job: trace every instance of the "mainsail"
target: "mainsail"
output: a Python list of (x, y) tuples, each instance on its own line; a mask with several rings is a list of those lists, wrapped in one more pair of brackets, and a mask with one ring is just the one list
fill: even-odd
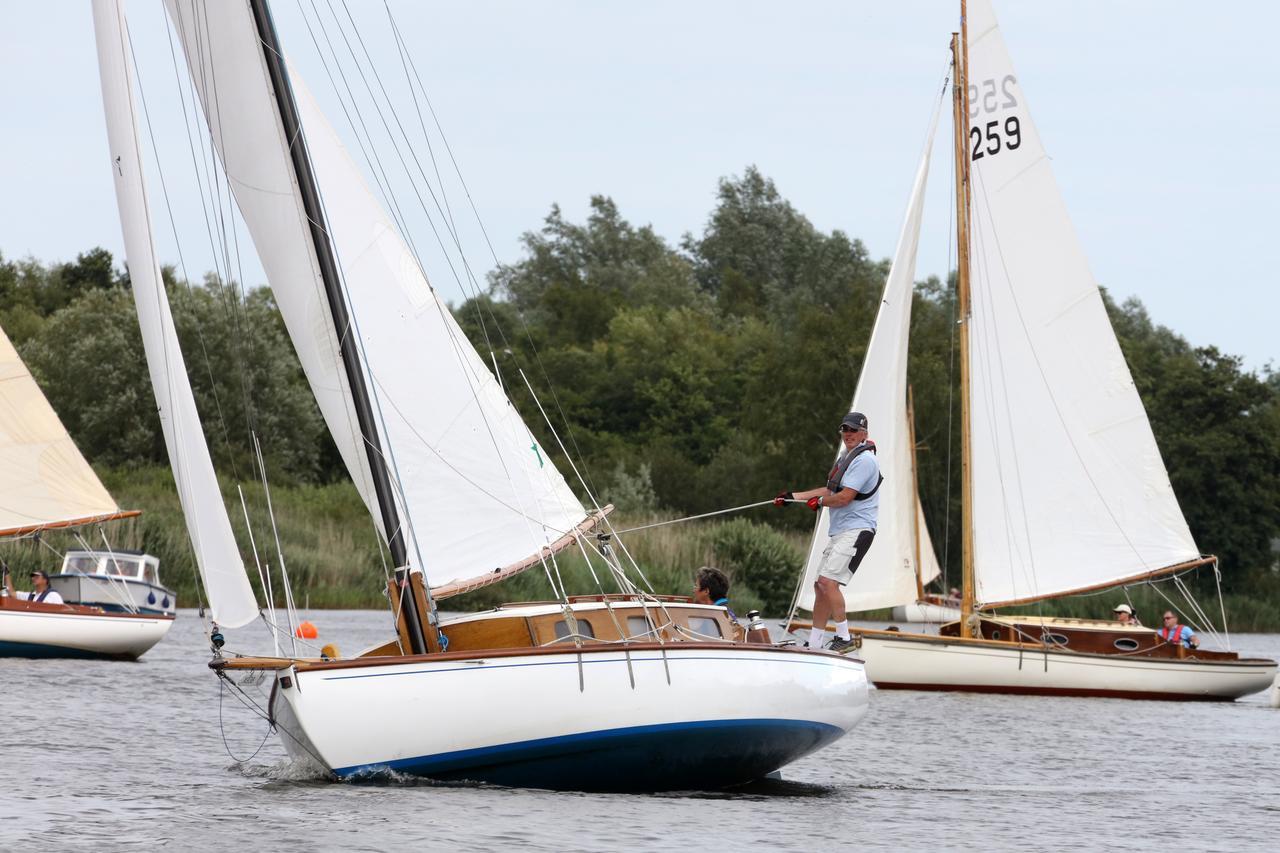
[(134, 512), (122, 512), (79, 451), (5, 333), (0, 329), (0, 535), (18, 535), (52, 527), (63, 527), (138, 514)]
[[(844, 592), (847, 610), (853, 612), (905, 604), (917, 599), (917, 553), (920, 561), (920, 583), (929, 583), (941, 573), (925, 526), (912, 476), (913, 458), (907, 409), (907, 372), (908, 342), (915, 267), (931, 151), (939, 113), (935, 112), (914, 182), (909, 203), (851, 407), (866, 414), (885, 480), (881, 485), (877, 534), (873, 545)], [(819, 513), (797, 605), (811, 611), (814, 600), (813, 584), (828, 540), (829, 513), (824, 509)], [(916, 529), (921, 533), (917, 548)]]
[(246, 2), (206, 4), (188, 0), (168, 0), (217, 150), (310, 383), (350, 472), (375, 519), (379, 512), (338, 351), (339, 334), (357, 336), (365, 382), (375, 401), (377, 438), (395, 487), (396, 515), (423, 550), (410, 555), (432, 586), (455, 585), (521, 562), (587, 521), (587, 514), (470, 344), (384, 212), (295, 71), (290, 78), (353, 327), (337, 330), (325, 305), (316, 257), (290, 159), (290, 141), (282, 131), (251, 10)]
[(972, 318), (970, 323), (973, 549), (976, 600), (987, 605), (1025, 601), (1126, 580), (1196, 559), (1199, 554), (1178, 504), (1142, 404), (1071, 223), (988, 0), (970, 0), (968, 23), (969, 151), (972, 179)]
[(122, 6), (115, 0), (94, 0), (93, 11), (112, 168), (133, 290), (150, 374), (166, 445), (196, 559), (215, 623), (230, 628), (242, 626), (257, 617), (258, 609), (225, 509), (198, 415), (153, 246), (142, 161), (138, 143), (130, 49)]

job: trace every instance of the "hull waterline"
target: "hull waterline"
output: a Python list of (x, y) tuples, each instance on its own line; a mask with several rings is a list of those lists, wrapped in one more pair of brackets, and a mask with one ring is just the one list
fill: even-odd
[(895, 637), (882, 634), (864, 635), (859, 655), (865, 659), (868, 677), (879, 689), (900, 689), (1203, 701), (1230, 701), (1265, 689), (1276, 675), (1277, 663), (1269, 660), (1210, 661), (1083, 653), (993, 641), (979, 641), (906, 634)]
[(341, 778), (357, 778), (394, 772), (452, 781), (467, 780), (522, 787), (602, 791), (646, 791), (717, 788), (755, 780), (845, 735), (867, 712), (867, 680), (861, 661), (837, 655), (719, 646), (638, 651), (604, 650), (562, 651), (442, 661), (282, 670), (276, 674), (274, 712), (290, 755), (315, 762)]
[(82, 613), (68, 609), (59, 612), (54, 605), (40, 609), (26, 609), (0, 608), (0, 657), (51, 658), (73, 658), (135, 660), (161, 640), (173, 625), (173, 616), (140, 616), (128, 614)]

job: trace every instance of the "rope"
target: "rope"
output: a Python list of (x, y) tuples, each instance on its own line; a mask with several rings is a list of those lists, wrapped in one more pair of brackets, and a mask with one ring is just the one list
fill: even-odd
[[(610, 535), (617, 535), (681, 523), (716, 516), (742, 511), (768, 505), (773, 505), (776, 499), (767, 500), (725, 509), (653, 523), (625, 529), (612, 531)], [(784, 499), (789, 503), (804, 503), (806, 502), (793, 499)]]

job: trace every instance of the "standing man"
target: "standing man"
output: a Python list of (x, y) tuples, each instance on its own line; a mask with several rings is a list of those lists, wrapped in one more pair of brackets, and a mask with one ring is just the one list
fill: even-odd
[(875, 454), (875, 444), (868, 439), (868, 421), (863, 413), (850, 412), (841, 421), (840, 432), (844, 450), (829, 474), (825, 487), (795, 493), (785, 492), (775, 498), (775, 505), (783, 507), (789, 500), (802, 501), (816, 513), (824, 507), (830, 509), (829, 530), (830, 540), (824, 552), (815, 584), (815, 602), (813, 610), (813, 625), (807, 647), (819, 649), (828, 619), (836, 619), (836, 636), (826, 647), (836, 651), (845, 651), (854, 645), (847, 624), (846, 607), (842, 587), (849, 583), (869, 548), (875, 535), (878, 513), (878, 490), (883, 480)]

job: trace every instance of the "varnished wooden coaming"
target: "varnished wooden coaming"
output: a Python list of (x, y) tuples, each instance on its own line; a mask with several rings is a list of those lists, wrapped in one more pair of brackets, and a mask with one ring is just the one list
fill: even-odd
[(171, 620), (175, 618), (174, 614), (151, 613), (135, 613), (108, 611), (98, 607), (70, 604), (51, 604), (43, 602), (35, 602), (19, 599), (13, 596), (0, 596), (0, 610), (22, 611), (34, 613), (58, 615), (89, 616), (130, 619), (164, 619)]

